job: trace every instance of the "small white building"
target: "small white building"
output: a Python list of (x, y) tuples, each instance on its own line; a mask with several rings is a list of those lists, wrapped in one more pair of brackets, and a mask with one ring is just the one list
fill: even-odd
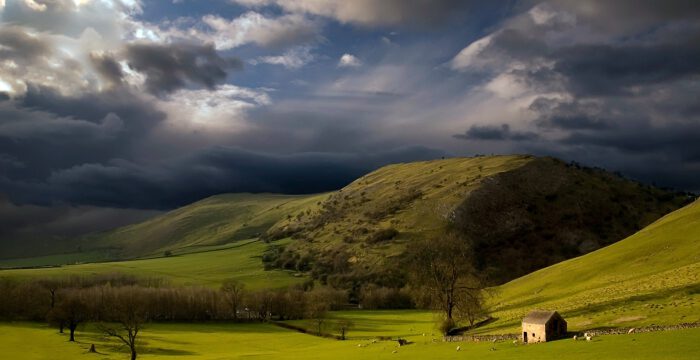
[(524, 343), (533, 343), (550, 341), (565, 336), (567, 332), (567, 322), (555, 311), (531, 311), (522, 321), (522, 339)]

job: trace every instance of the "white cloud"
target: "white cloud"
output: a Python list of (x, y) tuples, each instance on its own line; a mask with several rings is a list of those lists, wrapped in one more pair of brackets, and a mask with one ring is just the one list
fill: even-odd
[(38, 11), (42, 12), (46, 10), (47, 8), (46, 4), (40, 3), (35, 2), (37, 1), (31, 0), (24, 0), (25, 5), (31, 9), (31, 10)]
[[(430, 23), (440, 19), (455, 9), (455, 2), (451, 0), (433, 0), (429, 1), (423, 0), (229, 0), (241, 5), (255, 8), (272, 5), (278, 6), (288, 12), (297, 13), (305, 13), (333, 18), (343, 23), (351, 23), (369, 26), (376, 26), (423, 23)], [(459, 6), (468, 5), (456, 3)]]
[(196, 90), (184, 89), (177, 92), (167, 99), (160, 101), (160, 106), (168, 115), (169, 122), (177, 128), (201, 128), (216, 131), (222, 131), (233, 132), (241, 130), (245, 125), (246, 112), (253, 108), (270, 104), (271, 101), (266, 91), (257, 90), (226, 84), (213, 91), (200, 89)]
[(362, 62), (355, 56), (351, 54), (345, 53), (347, 54), (342, 55), (339, 61), (337, 66), (340, 67), (358, 67), (362, 65)]
[(286, 51), (284, 54), (276, 56), (266, 56), (260, 57), (250, 63), (254, 63), (252, 64), (263, 63), (281, 65), (290, 69), (296, 69), (304, 66), (314, 60), (315, 56), (311, 52), (311, 48), (308, 46), (300, 46)]
[(208, 35), (218, 49), (224, 50), (234, 48), (249, 43), (254, 43), (261, 46), (271, 47), (291, 45), (310, 42), (318, 38), (318, 24), (304, 16), (299, 14), (288, 14), (275, 18), (269, 17), (250, 11), (230, 21), (219, 16), (209, 15), (203, 17), (202, 21), (215, 31)]
[(451, 62), (451, 67), (456, 70), (462, 70), (473, 66), (480, 67), (484, 64), (480, 60), (480, 55), (490, 44), (493, 35), (489, 35), (473, 42), (463, 49), (455, 56)]

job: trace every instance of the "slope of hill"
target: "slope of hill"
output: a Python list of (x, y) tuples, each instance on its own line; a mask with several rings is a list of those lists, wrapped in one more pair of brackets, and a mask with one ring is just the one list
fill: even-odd
[(390, 165), (364, 176), (342, 189), (329, 194), (298, 196), (259, 194), (230, 194), (211, 197), (140, 223), (76, 239), (71, 243), (76, 252), (54, 257), (15, 260), (4, 264), (41, 265), (60, 264), (48, 262), (65, 260), (96, 261), (153, 257), (202, 251), (210, 248), (262, 236), (264, 241), (292, 238), (290, 243), (274, 243), (262, 256), (266, 268), (278, 268), (309, 273), (318, 280), (343, 288), (356, 288), (358, 283), (367, 281), (389, 286), (403, 286), (408, 265), (404, 264), (402, 256), (413, 240), (429, 237), (439, 237), (451, 228), (461, 232), (477, 254), (476, 266), (490, 275), (493, 283), (500, 283), (546, 266), (596, 249), (621, 239), (684, 204), (687, 197), (629, 181), (600, 170), (582, 168), (553, 159), (515, 155), (450, 159)]
[(565, 163), (555, 159), (526, 156), (493, 156), (428, 161), (387, 166), (365, 176), (331, 195), (319, 205), (307, 208), (276, 224), (264, 235), (271, 239), (291, 236), (297, 240), (285, 249), (279, 249), (264, 258), (275, 266), (303, 271), (310, 269), (316, 277), (337, 286), (350, 286), (361, 278), (391, 285), (400, 284), (407, 264), (401, 264), (401, 255), (414, 239), (441, 235), (451, 228), (458, 229), (477, 253), (477, 267), (489, 274), (493, 283), (501, 283), (554, 263), (586, 253), (626, 237), (667, 213), (687, 203), (687, 197), (630, 181), (603, 171)]
[(115, 257), (128, 258), (162, 254), (166, 251), (182, 251), (187, 248), (193, 251), (200, 247), (225, 244), (256, 237), (263, 233), (271, 226), (285, 217), (289, 213), (298, 211), (322, 199), (325, 195), (301, 196), (266, 194), (225, 194), (210, 197), (167, 213), (144, 222), (116, 229), (108, 232), (90, 235), (80, 239), (82, 249), (100, 249), (109, 250)]
[(505, 332), (516, 329), (522, 316), (530, 310), (536, 308), (558, 310), (568, 319), (570, 328), (579, 329), (613, 326), (635, 326), (657, 324), (674, 324), (700, 321), (700, 200), (667, 215), (630, 237), (592, 253), (548, 267), (512, 281), (497, 288), (491, 301), (491, 312), (499, 320), (480, 331), (493, 332)]

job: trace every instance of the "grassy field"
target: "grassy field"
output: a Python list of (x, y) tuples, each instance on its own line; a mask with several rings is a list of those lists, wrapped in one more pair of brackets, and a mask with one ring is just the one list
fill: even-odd
[(18, 278), (22, 279), (76, 275), (87, 276), (94, 274), (117, 272), (145, 277), (161, 277), (169, 280), (175, 285), (199, 285), (217, 287), (226, 279), (236, 279), (244, 283), (249, 289), (272, 288), (278, 288), (302, 282), (306, 278), (300, 277), (294, 277), (292, 272), (277, 270), (264, 271), (260, 257), (268, 245), (254, 238), (229, 245), (199, 249), (200, 252), (177, 255), (159, 258), (114, 262), (94, 263), (47, 268), (27, 269), (14, 269), (0, 270), (0, 277)]
[[(570, 359), (695, 359), (700, 351), (700, 329), (640, 334), (595, 337), (592, 342), (565, 340), (533, 345), (515, 345), (510, 342), (484, 343), (435, 343), (422, 336), (408, 337), (412, 344), (399, 348), (394, 341), (380, 341), (374, 344), (369, 340), (338, 341), (306, 335), (264, 324), (150, 324), (142, 333), (139, 359), (291, 359), (466, 359), (480, 358), (487, 359), (550, 359), (556, 357)], [(24, 323), (0, 323), (0, 346), (6, 359), (128, 359), (127, 350), (110, 339), (106, 339), (89, 327), (78, 332), (76, 337), (77, 343), (68, 342), (67, 337), (43, 325)], [(87, 353), (90, 344), (95, 344), (99, 354)], [(461, 351), (455, 351), (459, 344)]]
[(685, 207), (666, 216), (632, 236), (617, 243), (589, 254), (557, 264), (512, 281), (497, 288), (490, 303), (492, 314), (499, 320), (479, 331), (500, 333), (517, 331), (521, 317), (530, 310), (536, 308), (558, 310), (567, 320), (571, 329), (589, 329), (599, 327), (629, 327), (654, 324), (671, 324), (700, 321), (700, 231), (700, 200)]

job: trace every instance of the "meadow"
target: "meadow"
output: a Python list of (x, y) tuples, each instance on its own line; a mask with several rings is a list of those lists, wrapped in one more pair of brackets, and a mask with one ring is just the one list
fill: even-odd
[(255, 239), (251, 239), (229, 245), (200, 248), (198, 252), (179, 254), (167, 257), (114, 262), (92, 263), (46, 268), (24, 269), (12, 269), (0, 270), (0, 277), (20, 279), (47, 278), (76, 275), (85, 276), (116, 272), (144, 277), (156, 277), (168, 280), (174, 285), (208, 286), (214, 288), (218, 288), (224, 280), (235, 279), (245, 284), (247, 289), (279, 288), (303, 282), (305, 277), (295, 277), (291, 271), (275, 270), (266, 271), (262, 268), (261, 255), (269, 245)]
[[(510, 342), (453, 343), (433, 342), (422, 335), (407, 337), (414, 343), (398, 348), (395, 341), (379, 341), (375, 343), (368, 339), (339, 341), (302, 334), (267, 324), (251, 324), (152, 324), (142, 331), (142, 340), (139, 349), (139, 359), (285, 359), (463, 359), (477, 358), (484, 359), (547, 359), (564, 357), (568, 359), (696, 359), (700, 349), (700, 329), (696, 329), (639, 334), (604, 336), (596, 337), (590, 342), (567, 339), (535, 345), (517, 345)], [(126, 350), (111, 339), (106, 339), (89, 327), (78, 333), (76, 343), (68, 343), (66, 335), (58, 334), (55, 329), (32, 323), (0, 323), (0, 346), (3, 350), (3, 357), (14, 359), (128, 359)], [(91, 344), (96, 344), (97, 354), (87, 353)]]

